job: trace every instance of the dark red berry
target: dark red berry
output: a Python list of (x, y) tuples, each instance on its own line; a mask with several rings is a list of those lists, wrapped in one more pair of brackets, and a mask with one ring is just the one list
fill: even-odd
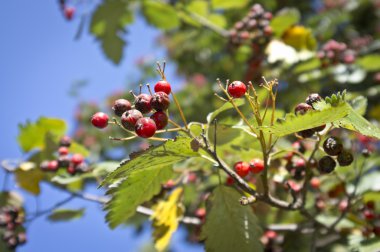
[(313, 129), (306, 129), (308, 130), (304, 130), (296, 133), (301, 137), (304, 138), (309, 138), (313, 136), (315, 132)]
[(228, 87), (228, 93), (234, 98), (241, 98), (246, 92), (247, 88), (245, 84), (243, 82), (239, 81), (233, 81)]
[(375, 208), (375, 202), (371, 200), (371, 201), (366, 202), (365, 206), (369, 209), (374, 210)]
[(251, 172), (255, 174), (259, 173), (264, 170), (264, 161), (262, 159), (256, 158), (252, 160), (251, 160), (249, 164), (251, 169)]
[(131, 104), (128, 100), (124, 99), (119, 99), (115, 101), (114, 104), (112, 108), (114, 111), (115, 115), (120, 116), (118, 117), (122, 116), (123, 113), (131, 109)]
[(73, 7), (65, 7), (64, 10), (64, 16), (65, 16), (67, 20), (71, 20), (73, 17), (75, 13), (75, 8)]
[(233, 185), (234, 183), (234, 179), (233, 178), (229, 176), (230, 177), (227, 177), (226, 181), (226, 185)]
[(301, 103), (299, 104), (295, 107), (295, 111), (294, 109), (296, 115), (302, 115), (306, 114), (307, 111), (312, 110), (312, 106), (309, 105), (305, 103)]
[(55, 171), (59, 168), (58, 163), (58, 161), (56, 160), (51, 160), (53, 161), (49, 161), (47, 167), (48, 170), (51, 171)]
[(162, 111), (158, 111), (156, 112), (149, 117), (155, 122), (157, 130), (158, 130), (162, 129), (166, 127), (168, 123), (168, 116)]
[(71, 138), (69, 136), (65, 136), (61, 138), (59, 142), (59, 146), (62, 147), (70, 147), (71, 143)]
[(324, 141), (323, 146), (323, 148), (326, 153), (327, 154), (331, 156), (335, 156), (339, 155), (342, 151), (343, 150), (343, 146), (340, 140), (334, 137), (329, 137)]
[(157, 92), (152, 96), (151, 103), (151, 107), (157, 111), (163, 111), (169, 108), (170, 102), (169, 97), (166, 93), (162, 92)]
[(57, 161), (58, 161), (58, 167), (66, 168), (68, 167), (70, 163), (70, 159), (66, 156), (60, 156)]
[(109, 118), (108, 115), (102, 112), (97, 112), (92, 116), (91, 121), (92, 125), (98, 128), (103, 128), (107, 127)]
[(133, 131), (135, 128), (136, 123), (139, 119), (143, 118), (143, 114), (138, 110), (134, 109), (132, 109), (127, 111), (122, 115), (121, 119), (121, 123), (124, 128), (128, 130)]
[(67, 168), (67, 172), (71, 175), (75, 175), (76, 173), (76, 169), (74, 165), (69, 165)]
[(321, 96), (319, 94), (315, 93), (314, 93), (312, 94), (311, 94), (307, 97), (305, 102), (309, 105), (312, 106), (313, 106), (313, 103), (317, 102), (322, 100)]
[(62, 156), (68, 155), (69, 151), (70, 150), (66, 147), (63, 146), (58, 149), (58, 153), (61, 157)]
[(299, 141), (295, 141), (292, 145), (292, 149), (293, 148), (297, 151), (301, 153), (303, 153), (307, 150), (306, 149), (303, 143), (301, 142), (303, 141), (297, 140)]
[(160, 80), (162, 81), (159, 81), (155, 84), (154, 89), (155, 92), (163, 92), (167, 94), (168, 96), (171, 92), (171, 88), (170, 84), (166, 81), (164, 80)]
[(353, 162), (354, 158), (352, 154), (353, 153), (351, 153), (347, 151), (344, 150), (338, 155), (337, 160), (340, 166), (348, 166)]
[(238, 162), (234, 164), (234, 168), (236, 172), (239, 176), (243, 177), (247, 176), (250, 170), (250, 166), (247, 162), (243, 162), (242, 161)]
[(136, 134), (141, 137), (146, 138), (152, 137), (155, 134), (156, 130), (156, 125), (154, 121), (152, 119), (148, 118), (141, 118), (136, 122), (135, 129)]
[(135, 109), (139, 110), (140, 112), (144, 114), (149, 113), (152, 109), (151, 104), (152, 96), (147, 94), (141, 94), (137, 96), (134, 103), (135, 107)]
[(323, 131), (325, 129), (326, 125), (322, 125), (314, 128), (312, 128), (313, 131), (318, 132)]
[(321, 173), (330, 173), (335, 170), (336, 164), (336, 163), (334, 159), (329, 156), (325, 156), (321, 158), (318, 163), (318, 169), (320, 172)]
[(380, 226), (374, 226), (373, 228), (373, 232), (375, 235), (376, 236), (380, 237)]
[(90, 171), (90, 167), (84, 162), (83, 162), (79, 164), (74, 167), (76, 171), (77, 172), (81, 173), (85, 173), (89, 171)]
[(72, 156), (71, 161), (74, 165), (78, 165), (82, 163), (84, 161), (84, 157), (80, 154), (79, 153), (75, 154)]

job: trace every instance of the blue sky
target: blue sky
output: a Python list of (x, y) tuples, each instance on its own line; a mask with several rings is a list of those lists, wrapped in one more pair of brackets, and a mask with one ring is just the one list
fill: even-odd
[[(73, 125), (73, 117), (74, 109), (78, 101), (67, 95), (73, 81), (86, 79), (89, 83), (81, 92), (81, 96), (91, 100), (100, 101), (114, 90), (124, 88), (130, 74), (137, 74), (133, 63), (141, 56), (149, 54), (161, 61), (165, 53), (153, 43), (158, 33), (139, 19), (130, 29), (127, 37), (129, 44), (125, 51), (126, 57), (118, 67), (106, 60), (94, 39), (85, 31), (79, 42), (73, 39), (80, 21), (67, 22), (60, 14), (57, 1), (37, 1), (14, 0), (0, 2), (1, 16), (0, 29), (2, 33), (0, 44), (0, 65), (2, 69), (0, 76), (0, 84), (2, 91), (0, 102), (2, 117), (1, 130), (0, 159), (23, 157), (15, 140), (18, 132), (17, 125), (29, 119), (34, 120), (40, 116), (57, 117), (67, 120), (69, 125)], [(66, 207), (87, 207), (85, 218), (68, 223), (52, 224), (42, 217), (33, 222), (28, 229), (28, 243), (17, 251), (25, 252), (110, 251), (136, 251), (149, 239), (150, 233), (146, 231), (142, 236), (135, 237), (133, 228), (110, 231), (104, 222), (104, 214), (99, 205), (78, 200), (69, 203)], [(64, 193), (56, 191), (47, 185), (43, 185), (40, 200), (42, 210), (67, 197)], [(183, 245), (184, 232), (179, 232), (174, 238), (174, 251), (201, 251), (200, 247)], [(35, 211), (35, 198), (24, 193), (27, 211)], [(8, 189), (17, 189), (12, 180), (8, 182)], [(0, 182), (4, 175), (1, 171)]]

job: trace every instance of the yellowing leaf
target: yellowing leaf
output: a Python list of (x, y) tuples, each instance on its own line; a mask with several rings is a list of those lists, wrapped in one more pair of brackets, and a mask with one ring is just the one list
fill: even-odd
[(44, 178), (44, 174), (40, 169), (36, 168), (35, 169), (31, 169), (26, 171), (25, 170), (17, 169), (15, 172), (15, 177), (18, 185), (23, 189), (33, 194), (37, 195), (40, 193), (40, 189), (39, 182)]
[(153, 226), (154, 230), (153, 232), (155, 247), (158, 251), (162, 251), (166, 249), (169, 245), (172, 234), (178, 229), (179, 221), (182, 217), (184, 212), (183, 206), (179, 202), (183, 192), (183, 188), (176, 188), (172, 193), (167, 201), (162, 201), (158, 203), (152, 216), (151, 217), (153, 220)]
[(314, 50), (316, 47), (316, 41), (312, 34), (311, 30), (302, 26), (297, 25), (291, 27), (285, 31), (282, 37), (283, 41), (287, 44), (293, 47), (298, 50)]

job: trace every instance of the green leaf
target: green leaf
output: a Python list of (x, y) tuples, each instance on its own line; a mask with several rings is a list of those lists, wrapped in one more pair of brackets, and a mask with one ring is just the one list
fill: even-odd
[(111, 184), (115, 182), (121, 178), (125, 178), (127, 175), (136, 170), (142, 171), (143, 170), (150, 170), (157, 169), (162, 167), (166, 167), (173, 164), (178, 162), (183, 161), (191, 157), (199, 156), (199, 153), (192, 150), (190, 144), (192, 140), (191, 138), (184, 136), (177, 136), (175, 140), (169, 140), (163, 144), (156, 147), (151, 147), (146, 150), (136, 153), (132, 153), (129, 160), (123, 161), (117, 169), (108, 175), (102, 183), (101, 186), (105, 185), (107, 183)]
[(304, 61), (301, 62), (297, 64), (294, 68), (294, 73), (298, 74), (320, 68), (321, 64), (321, 61), (317, 58), (311, 58), (311, 59)]
[(368, 103), (367, 98), (366, 98), (362, 96), (359, 96), (350, 101), (349, 102), (354, 111), (360, 115), (364, 115), (366, 111)]
[(45, 135), (49, 132), (54, 136), (62, 136), (66, 131), (66, 124), (64, 120), (52, 118), (41, 117), (34, 123), (27, 122), (27, 123), (23, 125), (19, 125), (19, 134), (17, 138), (20, 145), (23, 151), (29, 151), (33, 149), (38, 148), (43, 149), (45, 146)]
[(125, 43), (123, 36), (125, 33), (125, 25), (131, 23), (133, 20), (133, 14), (128, 8), (128, 1), (116, 0), (105, 0), (98, 6), (93, 15), (91, 19), (90, 27), (90, 31), (101, 43), (102, 49), (105, 54), (113, 63), (118, 64), (121, 60), (123, 56), (123, 50)]
[(164, 30), (168, 30), (176, 28), (180, 25), (180, 20), (178, 15), (177, 10), (170, 5), (165, 3), (153, 0), (145, 0), (142, 4), (142, 10), (148, 22), (156, 27)]
[(84, 214), (85, 209), (83, 208), (79, 209), (57, 209), (52, 212), (48, 217), (49, 220), (53, 222), (68, 221), (81, 218)]
[(286, 115), (285, 119), (278, 120), (273, 126), (269, 127), (263, 127), (263, 130), (270, 132), (280, 137), (301, 131), (302, 130), (310, 129), (328, 123), (335, 122), (339, 119), (341, 119), (348, 115), (352, 110), (352, 109), (348, 104), (343, 102), (334, 107), (326, 103), (322, 110), (310, 111), (304, 115), (297, 115), (290, 113)]
[(300, 20), (301, 15), (300, 14), (298, 10), (294, 8), (284, 8), (272, 19), (271, 24), (270, 24), (276, 37), (281, 37), (284, 32), (290, 27), (295, 24), (297, 24)]
[(341, 127), (358, 132), (363, 135), (380, 139), (380, 128), (372, 124), (366, 120), (366, 119), (356, 112), (351, 108), (351, 110), (347, 116), (336, 121), (333, 123)]
[(37, 196), (40, 192), (40, 188), (39, 183), (43, 180), (44, 176), (44, 173), (38, 168), (32, 168), (34, 169), (27, 170), (17, 169), (14, 174), (15, 174), (15, 178), (18, 185), (19, 186), (23, 189)]
[(82, 145), (74, 141), (73, 140), (69, 149), (70, 153), (77, 153), (83, 155), (84, 157), (88, 157), (90, 154), (90, 152)]
[(106, 219), (110, 227), (114, 228), (127, 221), (129, 217), (133, 216), (138, 206), (143, 203), (151, 199), (155, 195), (159, 193), (161, 189), (161, 184), (170, 179), (173, 173), (172, 168), (167, 166), (157, 166), (153, 169), (148, 170), (146, 169), (132, 171), (125, 180), (120, 183), (120, 185), (115, 188), (111, 188), (107, 193), (112, 195), (111, 199), (107, 204), (105, 208), (107, 212)]
[(211, 2), (213, 9), (226, 9), (241, 8), (245, 7), (249, 2), (248, 0), (238, 0), (240, 1), (234, 0), (212, 0)]
[[(227, 102), (224, 104), (219, 108), (213, 112), (208, 114), (207, 119), (207, 121), (209, 124), (212, 123), (215, 118), (221, 113), (234, 108), (232, 104), (228, 102)], [(236, 105), (237, 106), (239, 107), (245, 104), (245, 99), (239, 99), (234, 101)]]
[(368, 239), (367, 239), (360, 235), (354, 234), (349, 236), (349, 239), (350, 251), (361, 252), (378, 252), (378, 250), (380, 247), (380, 238), (376, 237)]
[(119, 165), (119, 163), (115, 161), (104, 161), (106, 162), (101, 162), (96, 164), (94, 168), (92, 173), (96, 176), (104, 176), (109, 173), (114, 171)]
[(380, 70), (380, 55), (378, 54), (370, 54), (372, 55), (368, 55), (358, 58), (356, 62), (356, 63), (364, 69), (368, 71), (376, 71)]
[(368, 174), (363, 177), (362, 178), (359, 183), (356, 191), (358, 195), (360, 195), (366, 192), (373, 191), (380, 191), (380, 185), (378, 182), (380, 179), (380, 172), (373, 172)]
[(258, 220), (252, 211), (252, 208), (243, 206), (239, 204), (239, 199), (241, 196), (235, 189), (223, 186), (218, 186), (214, 190), (210, 200), (211, 207), (207, 212), (206, 221), (202, 228), (202, 236), (205, 240), (205, 245), (206, 251), (228, 252), (232, 251), (249, 252), (253, 251), (258, 252), (263, 251), (263, 247), (260, 241), (262, 233), (260, 226), (258, 224)]

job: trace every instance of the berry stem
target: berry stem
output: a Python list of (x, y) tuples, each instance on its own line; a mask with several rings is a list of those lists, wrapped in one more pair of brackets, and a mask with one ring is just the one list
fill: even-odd
[(181, 126), (172, 120), (170, 119), (168, 119), (168, 122), (179, 128), (183, 128)]
[(179, 110), (180, 115), (183, 122), (186, 130), (188, 130), (188, 127), (187, 122), (182, 109), (174, 93), (172, 91), (171, 94), (178, 110)]
[(170, 132), (174, 132), (181, 131), (182, 129), (182, 127), (176, 127), (178, 128), (173, 128), (161, 130), (156, 131), (155, 134), (162, 133)]

